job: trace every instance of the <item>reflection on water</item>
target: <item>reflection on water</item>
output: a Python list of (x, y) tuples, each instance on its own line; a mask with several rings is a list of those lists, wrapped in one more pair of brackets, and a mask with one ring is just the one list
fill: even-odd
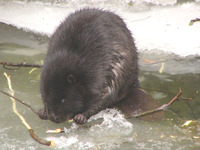
[[(191, 129), (185, 129), (181, 127), (184, 121), (190, 119), (195, 119), (199, 120), (200, 109), (200, 96), (198, 93), (192, 101), (185, 101), (181, 100), (174, 103), (171, 108), (171, 111), (166, 111), (166, 118), (160, 121), (148, 122), (136, 119), (125, 119), (123, 115), (119, 111), (111, 109), (106, 110), (92, 117), (89, 123), (81, 127), (78, 126), (73, 123), (68, 123), (56, 124), (49, 121), (40, 120), (39, 118), (23, 105), (17, 103), (17, 108), (30, 124), (38, 136), (49, 139), (54, 140), (57, 144), (55, 149), (113, 149), (189, 149), (197, 149), (200, 145), (200, 139), (195, 139), (191, 137), (199, 136), (200, 127), (196, 126)], [(200, 69), (199, 67), (200, 61), (199, 57), (193, 56), (185, 58), (181, 58), (175, 55), (167, 55), (155, 50), (153, 53), (146, 52), (141, 53), (139, 62), (141, 71), (140, 74), (140, 82), (142, 87), (147, 91), (161, 104), (168, 103), (176, 94), (181, 86), (184, 97), (192, 97), (197, 90), (200, 91)], [(26, 58), (28, 63), (40, 64), (45, 56), (45, 49), (48, 39), (45, 37), (22, 31), (6, 25), (0, 24), (0, 32), (6, 36), (0, 36), (0, 61), (13, 62), (21, 62)], [(6, 96), (0, 94), (0, 118), (1, 122), (0, 127), (0, 149), (46, 149), (46, 147), (39, 144), (32, 140), (28, 132), (17, 116), (13, 113), (10, 99)], [(11, 76), (13, 87), (15, 91), (15, 96), (25, 101), (36, 109), (42, 108), (42, 103), (39, 91), (39, 78), (41, 70), (37, 69), (30, 74), (31, 68), (21, 68), (15, 71), (7, 70), (0, 66), (0, 90), (8, 91), (6, 79), (3, 75), (4, 72)], [(65, 134), (45, 134), (47, 129), (65, 128)], [(8, 28), (7, 32), (1, 30), (3, 28)], [(162, 66), (162, 73), (159, 72)], [(11, 34), (12, 31), (16, 34)]]

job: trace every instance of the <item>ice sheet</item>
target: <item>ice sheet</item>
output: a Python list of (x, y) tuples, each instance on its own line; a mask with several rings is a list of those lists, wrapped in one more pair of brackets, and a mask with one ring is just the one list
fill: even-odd
[(157, 6), (148, 7), (148, 9), (144, 11), (136, 11), (133, 8), (118, 4), (114, 5), (113, 2), (106, 1), (99, 6), (90, 3), (86, 4), (78, 5), (78, 2), (71, 3), (62, 5), (56, 4), (52, 5), (47, 3), (29, 2), (31, 3), (19, 2), (12, 2), (0, 3), (0, 22), (3, 22), (7, 24), (11, 24), (19, 28), (21, 28), (42, 34), (46, 34), (50, 36), (56, 28), (68, 14), (74, 11), (83, 7), (99, 7), (104, 9), (108, 9), (120, 15), (124, 19), (132, 33), (135, 39), (139, 51), (146, 50), (161, 50), (168, 53), (173, 53), (177, 54), (181, 56), (196, 55), (200, 55), (200, 22), (197, 22), (190, 26), (189, 25), (190, 20), (200, 17), (200, 6), (196, 3), (186, 3), (173, 6), (169, 6), (165, 7)]

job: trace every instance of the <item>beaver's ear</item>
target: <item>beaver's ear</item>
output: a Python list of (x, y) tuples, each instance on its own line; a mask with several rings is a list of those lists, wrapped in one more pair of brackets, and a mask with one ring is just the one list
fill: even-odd
[(70, 84), (72, 84), (76, 82), (76, 80), (74, 76), (75, 75), (69, 74), (67, 77), (67, 82)]

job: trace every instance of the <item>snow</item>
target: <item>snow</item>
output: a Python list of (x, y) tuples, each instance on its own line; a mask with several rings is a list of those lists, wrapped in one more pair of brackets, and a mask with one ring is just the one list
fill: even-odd
[[(190, 20), (200, 17), (200, 6), (196, 3), (186, 3), (173, 6), (168, 6), (164, 7), (158, 6), (148, 7), (148, 10), (136, 12), (136, 11), (129, 8), (123, 7), (125, 6), (115, 5), (109, 1), (105, 2), (97, 6), (99, 7), (110, 10), (116, 13), (122, 17), (133, 34), (137, 46), (139, 51), (148, 50), (150, 51), (155, 50), (161, 50), (167, 53), (174, 53), (181, 56), (196, 55), (200, 55), (200, 22), (196, 22), (190, 27), (189, 24)], [(86, 6), (93, 7), (97, 7), (90, 3), (82, 5), (76, 5), (71, 3), (62, 5), (34, 2), (27, 3), (23, 2), (8, 2), (0, 4), (0, 22), (13, 25), (19, 28), (23, 28), (23, 29), (50, 36), (58, 25), (61, 23), (63, 19), (76, 10)]]

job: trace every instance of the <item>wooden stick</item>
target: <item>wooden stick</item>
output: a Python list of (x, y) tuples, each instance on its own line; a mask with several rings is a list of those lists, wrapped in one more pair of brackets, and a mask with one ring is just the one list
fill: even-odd
[[(42, 65), (32, 64), (27, 63), (24, 61), (20, 63), (16, 63), (6, 62), (1, 61), (3, 62), (0, 62), (1, 66), (2, 64), (4, 68), (7, 69), (12, 70), (16, 70), (20, 68), (21, 67), (29, 67), (38, 68), (42, 68), (43, 66)], [(5, 66), (9, 66), (16, 67), (18, 68), (8, 68)]]
[[(8, 76), (4, 71), (4, 74), (7, 79), (8, 84), (10, 91), (10, 99), (12, 100), (13, 106), (13, 110), (17, 116), (21, 119), (22, 123), (25, 125), (29, 132), (32, 138), (39, 143), (47, 146), (54, 146), (55, 144), (55, 142), (53, 141), (47, 141), (40, 138), (36, 135), (35, 134), (33, 130), (30, 125), (26, 122), (25, 118), (19, 113), (16, 107), (16, 103), (14, 97), (13, 99), (14, 95), (14, 91), (12, 87), (10, 76)], [(27, 104), (26, 106), (28, 107)]]
[(196, 19), (191, 20), (189, 24), (189, 26), (191, 26), (196, 22), (200, 21), (200, 18), (196, 18)]

